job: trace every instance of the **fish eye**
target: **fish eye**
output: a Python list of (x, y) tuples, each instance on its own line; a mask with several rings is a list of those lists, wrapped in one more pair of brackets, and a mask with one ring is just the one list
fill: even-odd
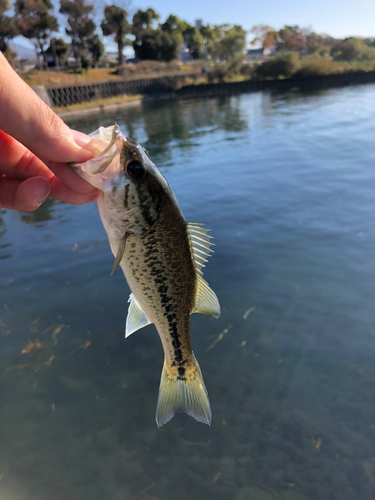
[(143, 177), (144, 174), (146, 170), (145, 169), (144, 165), (138, 161), (134, 160), (129, 163), (126, 169), (126, 172), (129, 177), (133, 180), (138, 180)]

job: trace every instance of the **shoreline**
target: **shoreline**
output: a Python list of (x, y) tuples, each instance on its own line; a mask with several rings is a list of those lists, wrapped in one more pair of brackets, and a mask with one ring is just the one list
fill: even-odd
[[(369, 72), (355, 72), (327, 75), (323, 75), (301, 78), (278, 79), (268, 80), (250, 80), (238, 82), (212, 83), (184, 86), (177, 90), (158, 89), (150, 87), (144, 90), (143, 98), (126, 100), (122, 102), (95, 105), (93, 101), (93, 106), (82, 109), (72, 110), (60, 110), (56, 113), (62, 118), (72, 118), (120, 110), (131, 105), (138, 105), (145, 100), (157, 100), (194, 97), (212, 97), (222, 95), (233, 95), (237, 93), (241, 93), (278, 90), (283, 91), (290, 90), (295, 91), (316, 90), (355, 85), (375, 83), (375, 71)], [(130, 94), (124, 94), (125, 97)]]
[(116, 103), (104, 104), (94, 106), (83, 109), (71, 110), (61, 111), (55, 112), (59, 117), (63, 119), (68, 118), (74, 118), (98, 114), (103, 114), (107, 112), (117, 111), (124, 108), (140, 104), (144, 99), (142, 98), (121, 102)]

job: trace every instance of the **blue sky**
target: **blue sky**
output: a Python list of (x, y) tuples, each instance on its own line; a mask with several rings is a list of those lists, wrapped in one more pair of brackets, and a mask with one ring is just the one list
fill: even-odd
[[(192, 24), (198, 19), (202, 19), (204, 23), (217, 24), (229, 23), (234, 24), (239, 24), (248, 31), (256, 24), (267, 24), (278, 30), (286, 24), (292, 25), (296, 24), (302, 27), (309, 28), (318, 33), (326, 33), (338, 38), (352, 36), (375, 37), (375, 0), (361, 0), (357, 2), (350, 0), (317, 0), (306, 2), (299, 2), (295, 0), (274, 0), (251, 2), (246, 2), (238, 0), (215, 0), (215, 2), (204, 0), (191, 0), (175, 3), (165, 0), (158, 0), (154, 2), (135, 0), (127, 8), (131, 14), (138, 8), (145, 9), (151, 5), (160, 15), (163, 22), (168, 15), (172, 13)], [(107, 50), (116, 50), (115, 45), (110, 42), (111, 38), (107, 38), (106, 45)], [(110, 0), (103, 1), (96, 0), (99, 11), (104, 7), (105, 3), (112, 3)], [(23, 45), (29, 46), (28, 42), (20, 36), (15, 40)], [(129, 5), (128, 0), (121, 0), (113, 3)], [(55, 5), (58, 5), (58, 1), (54, 0)], [(250, 34), (247, 40), (251, 40)], [(125, 51), (129, 54), (129, 48)]]
[[(267, 24), (279, 29), (286, 24), (292, 25), (297, 24), (303, 27), (309, 27), (319, 33), (326, 33), (338, 37), (344, 37), (353, 35), (366, 36), (375, 36), (375, 0), (362, 0), (355, 2), (351, 0), (312, 0), (308, 2), (295, 0), (270, 0), (262, 1), (218, 0), (210, 2), (206, 0), (190, 0), (173, 4), (166, 0), (160, 0), (152, 5), (164, 18), (172, 12), (192, 24), (195, 19), (203, 19), (204, 23), (217, 24), (227, 23), (240, 24), (248, 31), (255, 24)], [(136, 6), (144, 9), (148, 7), (150, 3), (138, 1)]]

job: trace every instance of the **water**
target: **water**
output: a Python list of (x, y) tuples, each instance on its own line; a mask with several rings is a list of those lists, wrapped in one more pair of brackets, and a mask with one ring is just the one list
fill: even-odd
[[(219, 321), (199, 314), (192, 317), (192, 339), (211, 399), (214, 423), (209, 428), (180, 413), (159, 431), (155, 424), (155, 408), (163, 359), (162, 348), (153, 325), (123, 340), (129, 290), (119, 269), (111, 278), (113, 259), (94, 204), (77, 207), (51, 201), (31, 215), (3, 211), (0, 228), (0, 382), (0, 500), (168, 499), (313, 500), (373, 499), (375, 494), (375, 311), (374, 307), (375, 283), (375, 85), (308, 93), (262, 93), (211, 99), (147, 103), (124, 110), (121, 114), (70, 123), (85, 132), (117, 122), (124, 132), (143, 144), (169, 181), (188, 220), (203, 222), (214, 231), (216, 248), (204, 275), (219, 297), (223, 311)], [(30, 341), (41, 341), (44, 350), (21, 354)], [(210, 346), (226, 328), (227, 332), (210, 350)]]

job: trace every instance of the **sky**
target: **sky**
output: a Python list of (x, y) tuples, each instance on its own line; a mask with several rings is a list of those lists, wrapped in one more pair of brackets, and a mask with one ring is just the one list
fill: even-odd
[[(242, 25), (243, 29), (250, 30), (253, 25), (260, 24), (266, 24), (278, 29), (286, 25), (298, 25), (302, 27), (309, 27), (319, 33), (325, 33), (340, 38), (357, 35), (366, 37), (375, 36), (375, 0), (360, 0), (356, 2), (352, 0), (316, 0), (312, 1), (282, 0), (253, 1), (227, 0), (191, 0), (177, 3), (173, 5), (169, 0), (159, 0), (151, 6), (165, 18), (171, 13), (191, 23), (198, 19), (202, 19), (204, 23), (217, 24), (229, 23)], [(146, 1), (137, 1), (136, 6), (144, 9), (151, 5)]]
[[(375, 37), (375, 0), (360, 0), (356, 2), (352, 0), (317, 0), (311, 1), (281, 0), (256, 1), (252, 2), (236, 0), (215, 0), (215, 2), (206, 0), (190, 0), (173, 4), (168, 0), (133, 0), (130, 4), (129, 0), (107, 1), (93, 0), (100, 12), (106, 3), (113, 3), (126, 6), (131, 15), (139, 8), (144, 9), (151, 6), (160, 14), (162, 23), (171, 13), (193, 25), (196, 19), (201, 19), (204, 24), (239, 24), (248, 32), (255, 24), (266, 24), (278, 30), (285, 25), (298, 25), (304, 28), (308, 28), (320, 34), (328, 34), (337, 38), (344, 38), (350, 36)], [(115, 51), (116, 47), (108, 37), (105, 41), (106, 50)], [(21, 37), (17, 37), (16, 42), (26, 46), (30, 46), (28, 42)], [(128, 47), (124, 53), (131, 56), (131, 51)], [(54, 4), (58, 6), (58, 1), (54, 0)], [(251, 41), (251, 34), (247, 40)]]

